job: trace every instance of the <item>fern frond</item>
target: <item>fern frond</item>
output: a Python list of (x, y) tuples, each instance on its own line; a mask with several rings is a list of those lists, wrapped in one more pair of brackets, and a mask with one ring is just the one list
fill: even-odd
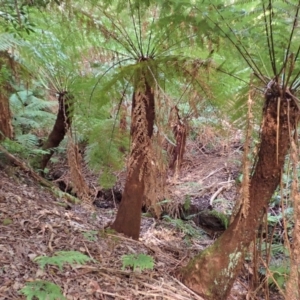
[(42, 269), (48, 264), (50, 265), (54, 265), (58, 266), (61, 271), (62, 269), (64, 264), (68, 263), (71, 264), (77, 263), (78, 264), (83, 264), (91, 260), (92, 259), (78, 251), (56, 251), (52, 257), (44, 256), (39, 256), (34, 259), (35, 263), (36, 261)]
[[(92, 169), (99, 170), (103, 167), (109, 168), (113, 171), (120, 170), (124, 165), (124, 159), (119, 149), (123, 149), (123, 151), (128, 148), (129, 140), (129, 134), (127, 137), (120, 133), (119, 129), (115, 129), (115, 133), (113, 130), (115, 121), (112, 119), (106, 120), (99, 121), (95, 123), (92, 130), (89, 134), (89, 144), (85, 155), (85, 159)], [(108, 139), (104, 139), (103, 136), (109, 137)], [(101, 135), (98, 134), (101, 130)]]
[(28, 149), (32, 149), (38, 145), (39, 141), (39, 140), (36, 135), (29, 133), (28, 134), (18, 135), (17, 134), (16, 138), (15, 138), (17, 142), (18, 142), (24, 147)]
[(39, 280), (35, 280), (37, 281), (27, 282), (25, 285), (20, 291), (26, 298), (28, 300), (32, 300), (37, 298), (39, 300), (64, 300), (66, 299), (63, 295), (59, 286), (53, 283), (47, 281)]
[(142, 271), (146, 269), (150, 269), (152, 270), (154, 266), (154, 261), (152, 257), (148, 255), (142, 253), (137, 255), (135, 254), (122, 255), (122, 270), (125, 270), (126, 266), (127, 268), (128, 266), (133, 268), (133, 271), (136, 271), (138, 268), (141, 272)]

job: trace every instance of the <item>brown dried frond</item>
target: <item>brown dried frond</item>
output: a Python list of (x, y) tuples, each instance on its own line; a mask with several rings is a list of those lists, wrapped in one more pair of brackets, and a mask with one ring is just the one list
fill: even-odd
[(127, 130), (127, 121), (128, 109), (128, 105), (124, 100), (120, 106), (120, 113), (119, 111), (120, 117), (120, 130), (122, 134), (126, 134), (125, 133)]
[[(160, 200), (162, 200), (161, 192), (164, 185), (162, 181), (164, 177), (164, 173), (162, 165), (159, 158), (159, 153), (153, 150), (153, 145), (152, 147), (153, 140), (149, 137), (149, 131), (154, 130), (147, 127), (149, 126), (147, 121), (146, 110), (148, 106), (149, 100), (143, 89), (142, 85), (135, 93), (134, 97), (134, 102), (132, 116), (132, 124), (137, 124), (137, 126), (132, 126), (131, 129), (132, 145), (130, 157), (128, 164), (128, 176), (130, 176), (137, 164), (140, 163), (139, 180), (145, 182), (145, 190), (144, 205), (154, 212), (154, 213), (158, 218), (161, 213), (161, 207), (156, 203)], [(141, 157), (143, 161), (140, 161)]]
[(180, 169), (181, 164), (183, 160), (184, 150), (185, 152), (186, 139), (188, 132), (188, 124), (181, 119), (179, 115), (179, 110), (177, 106), (176, 106), (171, 109), (171, 111), (169, 119), (169, 125), (172, 129), (174, 135), (175, 141), (175, 146), (173, 145), (169, 145), (168, 151), (170, 156), (171, 156), (171, 160), (169, 166), (171, 169), (175, 169), (176, 173), (178, 173)]
[(165, 138), (158, 133), (152, 138), (152, 146), (150, 150), (151, 152), (151, 164), (148, 173), (146, 174), (148, 183), (145, 189), (145, 204), (156, 217), (159, 218), (162, 212), (162, 206), (158, 203), (166, 198), (166, 192), (167, 168), (166, 160), (163, 154), (162, 147)]
[(83, 202), (91, 204), (92, 200), (90, 196), (89, 189), (89, 188), (86, 182), (85, 181), (81, 171), (81, 166), (82, 158), (77, 145), (74, 142), (70, 130), (67, 132), (68, 140), (67, 155), (68, 163), (70, 170), (70, 176), (73, 187), (74, 192), (77, 194), (78, 198), (82, 199)]
[(250, 145), (252, 130), (253, 132), (253, 115), (252, 111), (253, 99), (252, 97), (253, 93), (252, 85), (250, 83), (250, 88), (248, 96), (247, 106), (248, 106), (247, 118), (247, 122), (246, 137), (244, 146), (243, 161), (243, 172), (242, 170), (243, 176), (242, 184), (241, 186), (239, 199), (238, 199), (234, 209), (231, 218), (231, 222), (241, 207), (242, 210), (242, 215), (245, 219), (247, 217), (250, 206), (250, 197), (249, 193), (250, 181), (249, 171), (250, 165), (249, 156), (248, 158)]
[(207, 97), (212, 99), (213, 98), (213, 94), (210, 86), (208, 82), (208, 77), (212, 68), (215, 68), (214, 64), (212, 60), (202, 60), (198, 59), (196, 60), (191, 60), (193, 61), (188, 60), (180, 66), (184, 73), (188, 79), (197, 82), (197, 85), (201, 86), (201, 89)]
[(148, 135), (148, 126), (146, 116), (146, 106), (147, 96), (143, 93), (139, 91), (135, 93), (135, 103), (132, 114), (132, 123), (139, 126), (131, 127), (132, 147), (131, 149), (130, 158), (128, 162), (128, 176), (130, 176), (132, 171), (134, 167), (138, 162), (139, 156), (144, 158), (140, 172), (139, 179), (141, 180), (144, 175), (147, 171), (147, 167), (149, 163), (148, 154), (149, 149), (151, 140)]
[(203, 100), (206, 99), (202, 96), (204, 95), (198, 91), (194, 89), (191, 89), (188, 95), (189, 104), (190, 108), (190, 115), (197, 116), (199, 115), (201, 105), (203, 105)]
[(294, 222), (293, 239), (293, 243), (291, 247), (291, 251), (290, 255), (291, 259), (290, 268), (290, 273), (289, 278), (286, 285), (286, 292), (285, 299), (300, 299), (300, 274), (299, 270), (300, 262), (300, 201), (299, 182), (298, 178), (299, 158), (299, 149), (294, 139), (291, 139), (291, 151), (290, 155), (293, 169), (293, 179), (291, 189), (291, 199), (293, 200), (294, 214)]

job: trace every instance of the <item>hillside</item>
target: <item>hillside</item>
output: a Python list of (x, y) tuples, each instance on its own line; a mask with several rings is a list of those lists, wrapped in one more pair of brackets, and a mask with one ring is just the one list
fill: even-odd
[[(232, 208), (236, 190), (235, 178), (239, 175), (239, 149), (232, 148), (228, 151), (219, 151), (205, 154), (201, 149), (196, 150), (195, 143), (189, 142), (186, 156), (180, 173), (169, 178), (168, 187), (171, 201), (168, 207), (169, 214), (158, 221), (151, 217), (143, 217), (140, 241), (134, 241), (105, 228), (114, 218), (116, 210), (109, 205), (105, 208), (69, 203), (63, 198), (56, 197), (50, 190), (42, 186), (18, 167), (1, 163), (0, 179), (0, 299), (26, 299), (19, 293), (25, 284), (37, 280), (45, 280), (58, 285), (67, 299), (202, 299), (182, 284), (177, 276), (176, 270), (187, 263), (191, 258), (213, 242), (214, 238), (221, 233), (215, 226), (214, 218), (207, 218), (205, 225), (199, 218), (199, 228), (195, 225), (197, 218), (193, 217), (193, 221), (184, 221), (175, 218), (176, 211), (189, 197), (191, 210), (196, 211), (207, 210), (212, 196), (217, 193), (212, 204), (216, 210), (225, 212)], [(34, 260), (38, 256), (51, 256), (58, 251), (78, 251), (88, 256), (92, 261), (81, 265), (76, 263), (64, 265), (61, 270), (58, 266), (47, 265), (42, 270)], [(122, 268), (122, 255), (146, 253), (154, 259), (154, 270), (133, 271), (130, 267)], [(245, 299), (247, 292), (250, 276), (245, 267), (231, 292), (231, 299)], [(276, 293), (272, 299), (281, 299)]]

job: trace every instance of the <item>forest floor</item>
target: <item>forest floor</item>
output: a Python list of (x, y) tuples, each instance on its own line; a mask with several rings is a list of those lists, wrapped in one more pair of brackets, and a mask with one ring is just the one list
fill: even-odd
[[(108, 299), (187, 299), (202, 299), (182, 284), (176, 276), (176, 270), (187, 263), (195, 255), (212, 243), (221, 230), (210, 224), (197, 223), (196, 219), (184, 222), (179, 221), (175, 217), (180, 215), (179, 207), (184, 206), (187, 201), (193, 212), (214, 209), (226, 214), (233, 208), (237, 189), (236, 181), (241, 171), (241, 150), (234, 146), (216, 151), (207, 151), (203, 148), (196, 147), (194, 143), (189, 143), (181, 171), (169, 177), (167, 188), (170, 200), (166, 216), (160, 219), (143, 216), (140, 241), (135, 241), (105, 229), (108, 224), (115, 219), (116, 208), (109, 205), (104, 208), (70, 204), (62, 206), (63, 200), (56, 196), (18, 168), (1, 164), (0, 177), (0, 300), (27, 299), (20, 292), (24, 285), (39, 280), (45, 280), (57, 284), (66, 298), (71, 300)], [(76, 263), (64, 264), (62, 268), (47, 264), (42, 270), (34, 259), (39, 256), (53, 256), (56, 251), (78, 251), (88, 256), (92, 260), (83, 264)], [(140, 271), (122, 267), (122, 255), (146, 253), (154, 258), (154, 269)], [(245, 266), (233, 288), (229, 299), (266, 299), (255, 295), (249, 298), (250, 267)], [(275, 292), (269, 299), (283, 299)], [(67, 169), (67, 164), (59, 167)], [(92, 184), (96, 186), (96, 181)]]

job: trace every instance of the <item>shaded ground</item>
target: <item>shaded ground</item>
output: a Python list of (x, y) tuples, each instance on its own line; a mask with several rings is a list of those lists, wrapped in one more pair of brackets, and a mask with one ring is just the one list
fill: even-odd
[[(102, 299), (202, 299), (187, 288), (176, 278), (176, 269), (186, 264), (190, 258), (213, 242), (214, 233), (205, 228), (209, 236), (201, 229), (196, 227), (192, 221), (182, 224), (173, 218), (185, 202), (189, 201), (194, 210), (206, 209), (210, 206), (225, 213), (232, 208), (236, 191), (235, 180), (239, 173), (239, 152), (230, 151), (219, 154), (207, 154), (195, 149), (193, 144), (188, 144), (189, 150), (180, 173), (170, 178), (169, 185), (169, 195), (171, 200), (167, 209), (169, 219), (158, 220), (143, 217), (141, 237), (139, 242), (105, 231), (105, 226), (114, 219), (115, 209), (73, 205), (62, 206), (64, 200), (57, 197), (16, 168), (9, 167), (0, 171), (0, 300), (9, 299), (25, 299), (19, 292), (26, 282), (37, 280), (48, 280), (60, 286), (66, 298), (71, 300)], [(51, 256), (54, 252), (63, 250), (75, 250), (85, 254), (95, 261), (81, 265), (65, 265), (62, 270), (54, 266), (47, 266), (42, 271), (33, 260), (37, 256), (46, 255)], [(144, 253), (154, 257), (155, 265), (153, 270), (135, 271), (128, 268), (122, 269), (122, 255)], [(248, 283), (245, 279), (244, 271), (232, 290), (231, 299), (246, 299)], [(277, 296), (270, 299), (281, 299)]]
[(172, 212), (172, 205), (175, 209), (183, 206), (188, 207), (186, 214), (199, 214), (192, 219), (196, 225), (200, 226), (209, 233), (214, 230), (218, 231), (218, 226), (211, 225), (205, 223), (206, 218), (199, 212), (216, 210), (226, 215), (229, 215), (234, 205), (238, 186), (238, 180), (241, 170), (241, 154), (239, 150), (232, 149), (228, 152), (210, 153), (211, 154), (204, 153), (198, 149), (194, 143), (189, 142), (187, 146), (187, 153), (185, 161), (181, 169), (179, 174), (174, 174), (169, 180), (169, 190), (172, 201), (168, 210)]

